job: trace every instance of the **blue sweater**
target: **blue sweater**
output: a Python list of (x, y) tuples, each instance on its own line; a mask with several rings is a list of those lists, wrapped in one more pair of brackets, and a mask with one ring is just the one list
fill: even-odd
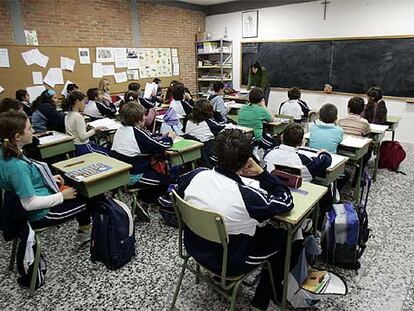
[(332, 123), (324, 123), (319, 121), (310, 127), (310, 136), (309, 147), (315, 149), (324, 149), (331, 153), (336, 153), (338, 144), (343, 140), (343, 136), (344, 132), (342, 128)]

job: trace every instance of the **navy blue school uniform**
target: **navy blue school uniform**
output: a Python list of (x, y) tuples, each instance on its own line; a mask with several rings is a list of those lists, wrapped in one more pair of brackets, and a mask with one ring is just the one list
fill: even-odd
[[(276, 177), (272, 176), (266, 171), (256, 177), (260, 185), (260, 188), (249, 186), (236, 174), (222, 167), (217, 167), (211, 170), (200, 168), (182, 176), (179, 180), (178, 187), (178, 193), (187, 202), (197, 207), (220, 213), (223, 217), (229, 237), (228, 248), (228, 276), (235, 276), (248, 271), (266, 260), (271, 261), (274, 277), (278, 288), (280, 289), (283, 276), (283, 269), (284, 249), (286, 242), (285, 231), (265, 223), (275, 215), (289, 211), (294, 207), (293, 198), (288, 188), (282, 184)], [(221, 245), (204, 239), (198, 236), (190, 230), (185, 227), (184, 240), (186, 251), (202, 265), (217, 274), (221, 274), (222, 258), (223, 250)], [(256, 291), (255, 304), (260, 306), (267, 307), (271, 294), (271, 284), (263, 271), (259, 283), (260, 292)]]
[(116, 108), (114, 104), (109, 102), (107, 104), (102, 102), (89, 100), (84, 110), (84, 114), (90, 117), (91, 117), (92, 121), (99, 119), (105, 118), (106, 117), (110, 118), (114, 118), (116, 113)]
[(40, 103), (32, 115), (32, 125), (35, 132), (42, 132), (50, 130), (54, 130), (65, 134), (64, 114), (58, 111), (56, 105), (52, 103), (44, 102), (45, 103)]

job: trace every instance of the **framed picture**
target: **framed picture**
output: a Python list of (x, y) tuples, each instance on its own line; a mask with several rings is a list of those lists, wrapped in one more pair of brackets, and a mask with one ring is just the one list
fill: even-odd
[(250, 11), (242, 12), (242, 38), (249, 38), (258, 37), (258, 10), (253, 10), (255, 11)]

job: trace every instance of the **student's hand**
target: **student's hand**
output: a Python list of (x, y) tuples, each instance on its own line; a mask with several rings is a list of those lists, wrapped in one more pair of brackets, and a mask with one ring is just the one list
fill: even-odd
[(70, 187), (61, 191), (62, 195), (63, 195), (63, 199), (66, 200), (73, 199), (77, 197), (77, 192), (74, 188)]
[(266, 107), (265, 103), (265, 99), (263, 98), (260, 103), (260, 106), (265, 107)]
[(259, 175), (262, 173), (263, 173), (263, 168), (259, 165), (250, 157), (247, 162), (242, 169), (242, 175), (247, 177), (251, 177)]
[(184, 99), (189, 100), (191, 99), (191, 97), (189, 93), (185, 93), (184, 95)]
[(98, 132), (103, 131), (108, 129), (104, 126), (99, 126), (94, 128), (95, 132)]
[(53, 176), (58, 185), (62, 186), (63, 184), (64, 186), (64, 179), (60, 176), (62, 175), (55, 175)]
[(167, 136), (173, 139), (174, 140), (176, 136), (177, 136), (175, 132), (171, 131), (169, 132), (168, 132)]

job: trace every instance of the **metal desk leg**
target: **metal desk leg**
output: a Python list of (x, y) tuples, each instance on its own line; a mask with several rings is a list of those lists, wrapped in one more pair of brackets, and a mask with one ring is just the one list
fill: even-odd
[(362, 156), (359, 162), (359, 165), (357, 175), (357, 180), (354, 193), (354, 198), (356, 203), (359, 203), (360, 199), (360, 192), (361, 182), (363, 167), (363, 158)]
[(287, 298), (288, 282), (290, 266), (291, 255), (292, 247), (291, 242), (292, 244), (292, 238), (294, 231), (292, 227), (289, 227), (287, 233), (286, 252), (285, 256), (284, 275), (283, 292), (281, 304), (281, 310), (284, 311), (286, 310), (287, 302)]
[(395, 135), (395, 130), (392, 130), (392, 141), (394, 141)]
[(376, 180), (378, 170), (379, 158), (380, 143), (379, 143), (377, 144), (376, 144), (374, 149), (374, 153), (376, 156), (374, 169), (373, 178), (374, 183)]
[(319, 203), (317, 203), (315, 207), (315, 209), (313, 213), (313, 236), (317, 237), (316, 236), (316, 233), (318, 225), (318, 220), (320, 212)]

